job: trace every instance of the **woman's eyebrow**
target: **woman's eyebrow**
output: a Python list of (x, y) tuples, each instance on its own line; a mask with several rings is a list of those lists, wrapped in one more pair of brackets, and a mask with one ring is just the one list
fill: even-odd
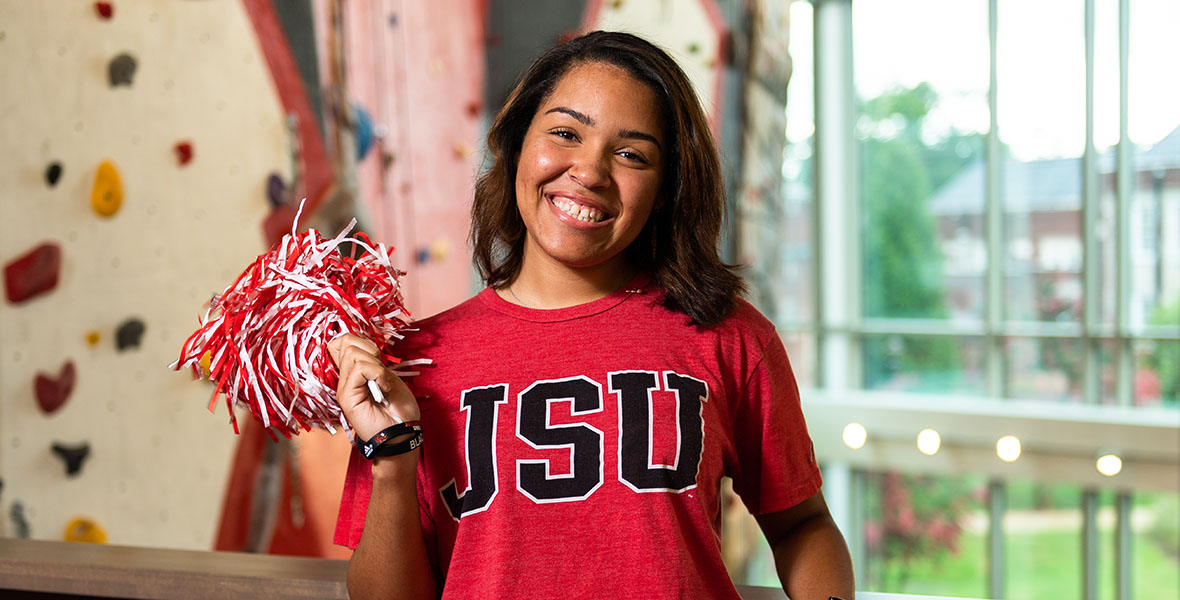
[(620, 130), (619, 135), (621, 138), (643, 140), (653, 143), (658, 149), (663, 150), (658, 140), (652, 135), (641, 131), (633, 130)]
[[(583, 124), (594, 128), (597, 124), (595, 120), (589, 116), (576, 110), (563, 106), (559, 106), (547, 110), (544, 114), (559, 113), (566, 114)], [(634, 139), (648, 141), (654, 144), (657, 148), (662, 150), (662, 147), (657, 139), (652, 135), (643, 131), (633, 130), (620, 130), (618, 134), (621, 138), (628, 139)]]
[(561, 106), (559, 106), (548, 110), (545, 114), (557, 112), (569, 115), (578, 121), (585, 125), (593, 127), (596, 126), (595, 120), (585, 114), (570, 108)]

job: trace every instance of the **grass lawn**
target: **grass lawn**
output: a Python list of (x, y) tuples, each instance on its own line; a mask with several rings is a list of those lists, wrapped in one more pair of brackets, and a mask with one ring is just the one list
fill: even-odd
[[(1023, 533), (1008, 531), (1007, 536), (1007, 600), (1082, 599), (1081, 533), (1050, 531)], [(867, 591), (954, 596), (969, 598), (987, 598), (987, 570), (986, 535), (964, 534), (960, 540), (960, 553), (935, 559), (923, 559), (912, 564), (910, 573), (904, 585), (898, 585), (899, 565), (888, 565), (884, 585), (861, 581), (858, 587)], [(1134, 600), (1155, 600), (1180, 596), (1180, 565), (1176, 558), (1165, 556), (1156, 545), (1136, 535), (1133, 552), (1134, 574), (1132, 593)], [(1109, 535), (1101, 535), (1100, 542), (1103, 551), (1100, 556), (1099, 600), (1114, 599), (1113, 538)]]

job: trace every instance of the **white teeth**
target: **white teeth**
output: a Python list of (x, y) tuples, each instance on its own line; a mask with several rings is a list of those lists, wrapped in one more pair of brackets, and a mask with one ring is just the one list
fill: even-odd
[(581, 206), (574, 202), (564, 198), (552, 198), (554, 205), (568, 215), (583, 222), (598, 222), (603, 220), (606, 215), (597, 209)]

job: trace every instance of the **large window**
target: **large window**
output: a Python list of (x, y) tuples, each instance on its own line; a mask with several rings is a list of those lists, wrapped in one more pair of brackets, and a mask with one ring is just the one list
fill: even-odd
[[(804, 386), (830, 396), (861, 396), (869, 403), (903, 394), (952, 426), (942, 442), (959, 454), (919, 469), (853, 458), (851, 537), (862, 590), (1007, 598), (1154, 598), (1180, 587), (1180, 515), (1177, 493), (1138, 489), (1063, 468), (1032, 475), (972, 474), (967, 447), (980, 438), (969, 416), (946, 413), (947, 399), (977, 399), (980, 407), (1068, 404), (1072, 415), (1108, 408), (1174, 418), (1180, 399), (1180, 79), (1172, 74), (1180, 51), (1180, 4), (1172, 0), (794, 0), (791, 10), (791, 51), (795, 68), (788, 90), (783, 199), (776, 230), (783, 240), (773, 261), (755, 261), (759, 306), (776, 319)], [(1094, 440), (1094, 452), (1116, 450), (1118, 440)], [(1053, 454), (1026, 438), (1026, 452)]]

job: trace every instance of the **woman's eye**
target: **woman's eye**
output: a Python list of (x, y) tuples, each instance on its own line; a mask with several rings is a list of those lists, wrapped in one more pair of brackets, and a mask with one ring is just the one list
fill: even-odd
[(647, 163), (646, 159), (641, 155), (635, 152), (629, 151), (622, 151), (617, 154), (627, 160), (644, 164), (648, 164)]
[(551, 132), (551, 134), (561, 139), (566, 140), (572, 141), (578, 139), (575, 133), (569, 130), (562, 129), (558, 129)]

